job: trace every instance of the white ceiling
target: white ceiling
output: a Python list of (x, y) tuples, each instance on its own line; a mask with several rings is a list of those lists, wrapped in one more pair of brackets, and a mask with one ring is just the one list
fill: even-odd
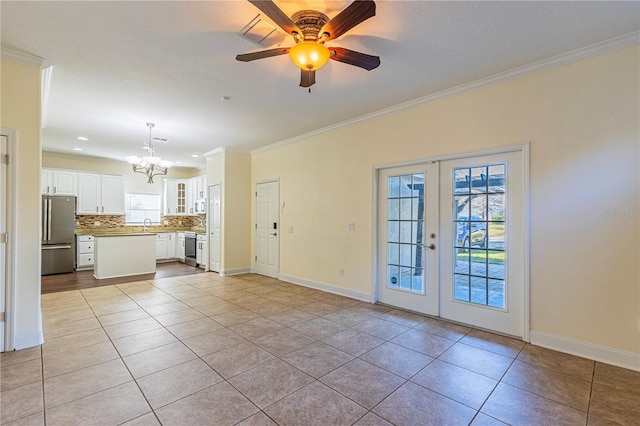
[[(223, 147), (249, 151), (459, 85), (639, 30), (640, 26), (640, 2), (525, 1), (503, 2), (377, 1), (377, 14), (327, 46), (339, 46), (381, 56), (381, 66), (371, 72), (333, 61), (317, 72), (317, 82), (310, 93), (299, 87), (299, 72), (286, 55), (247, 63), (237, 62), (234, 55), (261, 49), (236, 34), (260, 12), (247, 1), (81, 2), (56, 1), (36, 2), (1, 1), (1, 46), (41, 57), (54, 65), (43, 138), (43, 150), (71, 154), (71, 147), (83, 147), (81, 154), (124, 160), (125, 155), (142, 154), (141, 148), (148, 137), (147, 121), (155, 122), (154, 137), (170, 138), (168, 145), (156, 144), (156, 154), (187, 167), (204, 167), (204, 159), (190, 157)], [(332, 18), (351, 2), (347, 1), (279, 1), (275, 2), (288, 16), (301, 9), (320, 10)], [(78, 135), (90, 138), (86, 143), (77, 140)], [(289, 35), (283, 45), (294, 44)]]

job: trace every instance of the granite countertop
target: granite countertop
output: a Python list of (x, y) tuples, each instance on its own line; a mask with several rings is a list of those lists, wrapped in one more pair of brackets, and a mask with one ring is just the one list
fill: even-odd
[(156, 237), (157, 233), (151, 232), (139, 232), (135, 233), (111, 233), (93, 234), (94, 237), (102, 238), (109, 237), (120, 237), (141, 236), (152, 236)]
[(182, 232), (189, 231), (204, 234), (206, 231), (204, 227), (165, 227), (153, 226), (149, 227), (147, 231), (143, 232), (143, 226), (123, 226), (125, 227), (105, 228), (89, 228), (75, 229), (75, 235), (111, 236), (135, 235), (148, 234), (168, 233), (175, 232)]

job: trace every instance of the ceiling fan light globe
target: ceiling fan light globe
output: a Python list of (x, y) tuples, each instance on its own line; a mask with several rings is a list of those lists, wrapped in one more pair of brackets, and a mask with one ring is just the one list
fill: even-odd
[(163, 168), (165, 168), (167, 169), (172, 167), (174, 162), (166, 160), (161, 160), (158, 165)]
[(314, 71), (320, 69), (326, 64), (330, 57), (330, 52), (327, 47), (316, 42), (301, 42), (292, 47), (289, 51), (290, 58), (294, 63), (297, 66), (301, 69), (307, 71)]

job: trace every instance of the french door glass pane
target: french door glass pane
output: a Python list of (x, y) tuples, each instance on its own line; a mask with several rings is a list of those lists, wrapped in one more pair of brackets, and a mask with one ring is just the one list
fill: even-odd
[(453, 296), (454, 300), (504, 309), (506, 307), (505, 296), (506, 288), (504, 267), (505, 263), (505, 234), (506, 228), (505, 179), (506, 167), (504, 163), (487, 166), (455, 169), (453, 173), (454, 225), (454, 283)]
[(423, 277), (424, 269), (424, 263), (422, 247), (423, 242), (424, 216), (424, 183), (425, 177), (424, 173), (418, 173), (388, 177), (388, 183), (387, 203), (388, 209), (387, 222), (387, 269), (388, 273), (386, 286), (390, 288), (419, 293), (424, 293)]

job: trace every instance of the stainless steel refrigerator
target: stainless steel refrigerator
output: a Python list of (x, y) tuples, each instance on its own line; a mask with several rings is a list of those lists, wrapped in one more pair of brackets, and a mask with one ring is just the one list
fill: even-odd
[(42, 275), (46, 275), (73, 272), (75, 255), (74, 244), (74, 233), (76, 202), (76, 197), (70, 196), (52, 196), (42, 195)]

